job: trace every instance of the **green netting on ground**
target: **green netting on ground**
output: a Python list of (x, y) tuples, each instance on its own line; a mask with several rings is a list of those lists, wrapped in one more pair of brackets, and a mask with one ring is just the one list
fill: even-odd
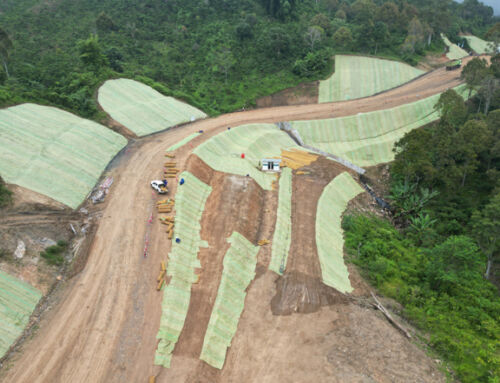
[[(276, 178), (276, 174), (261, 172), (258, 167), (259, 161), (265, 158), (276, 157), (281, 155), (281, 149), (298, 147), (296, 143), (284, 132), (278, 129), (275, 125), (269, 124), (252, 124), (236, 127), (218, 134), (196, 148), (194, 153), (215, 170), (223, 172), (245, 176), (247, 174), (251, 177), (263, 188), (267, 190), (271, 189), (272, 183)], [(240, 157), (244, 152), (245, 158)]]
[(320, 82), (319, 89), (319, 103), (347, 100), (370, 96), (403, 84), (426, 72), (400, 62), (361, 56), (351, 56), (337, 55), (335, 58), (335, 73), (328, 79)]
[(189, 306), (192, 283), (198, 280), (194, 269), (202, 267), (197, 256), (200, 247), (206, 247), (207, 243), (200, 238), (201, 227), (200, 223), (206, 200), (213, 189), (188, 172), (184, 172), (179, 176), (185, 180), (184, 185), (179, 185), (175, 200), (176, 213), (175, 217), (174, 238), (180, 238), (180, 244), (173, 240), (167, 268), (167, 275), (172, 278), (164, 290), (162, 306), (162, 313), (159, 331), (157, 337), (159, 341), (155, 357), (155, 364), (169, 368), (173, 350), (182, 330)]
[(470, 36), (463, 36), (468, 42), (469, 46), (478, 54), (480, 54), (491, 53), (493, 49), (492, 44), (492, 42), (486, 41), (472, 35), (468, 35)]
[(255, 271), (257, 260), (258, 247), (254, 246), (245, 238), (237, 232), (233, 232), (232, 236), (228, 240), (231, 244), (231, 246), (225, 255), (223, 263), (223, 271), (217, 295), (205, 336), (200, 359), (217, 368), (222, 369), (225, 360), (227, 349), (231, 344), (232, 339), (236, 332), (240, 316), (243, 311), (247, 288), (255, 276)]
[(126, 145), (127, 141), (124, 137), (96, 123), (55, 108), (30, 104), (24, 104), (0, 110), (0, 173), (6, 182), (19, 185), (50, 197), (75, 209), (88, 194), (111, 159)]
[(139, 136), (142, 136), (166, 129), (179, 124), (191, 121), (193, 117), (196, 119), (205, 118), (207, 115), (196, 108), (171, 97), (166, 97), (152, 88), (142, 83), (128, 79), (107, 80), (99, 89), (98, 94), (98, 101), (101, 106), (112, 118), (132, 131)]
[(469, 55), (466, 51), (459, 47), (455, 44), (451, 43), (447, 37), (443, 34), (441, 34), (441, 37), (445, 44), (446, 45), (448, 46), (449, 50), (447, 54), (445, 55), (451, 60), (456, 60)]
[(36, 305), (42, 296), (41, 292), (25, 282), (0, 270), (0, 358), (3, 357), (9, 348), (22, 333), (29, 320), (29, 318)]
[(168, 148), (167, 151), (173, 151), (181, 147), (201, 134), (198, 132), (196, 132), (186, 137), (180, 141), (173, 145)]
[(346, 171), (332, 180), (325, 188), (322, 193), (318, 202), (316, 217), (316, 242), (322, 273), (322, 279), (325, 284), (334, 288), (343, 293), (351, 292), (353, 290), (349, 280), (349, 274), (343, 258), (343, 232), (341, 228), (341, 217), (349, 201), (364, 191), (352, 178)]
[(288, 168), (283, 168), (281, 174), (279, 182), (279, 195), (276, 225), (272, 243), (272, 256), (269, 269), (279, 274), (282, 274), (281, 269), (282, 264), (285, 270), (291, 242), (291, 210), (292, 188), (292, 169)]
[[(407, 132), (425, 125), (438, 119), (440, 115), (433, 108), (441, 95), (437, 94), (419, 101), (394, 108), (333, 119), (292, 122), (293, 128), (297, 129), (303, 141), (307, 144), (345, 159), (359, 166), (371, 166), (392, 161), (394, 157), (393, 147), (395, 142), (402, 138)], [(454, 89), (465, 98), (468, 94), (464, 84)]]

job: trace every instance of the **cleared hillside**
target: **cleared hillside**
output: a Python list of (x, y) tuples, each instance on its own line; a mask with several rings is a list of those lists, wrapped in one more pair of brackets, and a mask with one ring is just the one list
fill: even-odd
[(400, 62), (369, 57), (345, 55), (337, 55), (335, 58), (335, 72), (331, 77), (326, 80), (320, 82), (319, 89), (319, 103), (347, 100), (370, 96), (403, 84), (424, 73), (425, 72)]

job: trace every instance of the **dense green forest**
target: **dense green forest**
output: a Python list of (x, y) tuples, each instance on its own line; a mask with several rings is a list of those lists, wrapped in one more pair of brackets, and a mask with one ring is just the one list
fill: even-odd
[(491, 281), (499, 282), (500, 246), (500, 55), (495, 55), (490, 66), (477, 57), (464, 68), (462, 75), (476, 96), (467, 104), (453, 89), (443, 93), (435, 106), (442, 116), (439, 122), (409, 133), (394, 146), (396, 157), (390, 168), (391, 180), (392, 223), (375, 218), (360, 215), (345, 217), (343, 225), (346, 230), (346, 246), (355, 264), (359, 265), (368, 279), (384, 294), (396, 299), (403, 304), (405, 317), (430, 334), (429, 343), (438, 354), (450, 364), (459, 379), (464, 382), (500, 382), (500, 360), (498, 347), (500, 343), (500, 299), (497, 288)]
[(330, 57), (337, 52), (355, 52), (396, 58), (414, 64), (428, 51), (442, 52), (444, 47), (438, 33), (445, 32), (453, 42), (458, 40), (458, 33), (468, 31), (482, 37), (493, 21), (492, 9), (472, 0), (459, 4), (446, 0), (375, 1), (371, 0), (168, 0), (81, 0), (69, 1), (3, 0), (0, 5), (0, 54), (4, 69), (0, 71), (0, 105), (31, 101), (56, 105), (86, 117), (97, 119), (101, 117), (94, 99), (96, 88), (106, 79), (120, 76), (139, 79), (153, 85), (162, 92), (185, 100), (213, 115), (252, 106), (256, 98), (310, 80), (325, 77), (332, 68)]

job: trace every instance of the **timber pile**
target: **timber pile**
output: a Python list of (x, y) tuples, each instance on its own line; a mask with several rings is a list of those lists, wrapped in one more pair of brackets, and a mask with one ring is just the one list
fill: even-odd
[(281, 157), (282, 161), (281, 166), (287, 167), (296, 170), (303, 167), (308, 165), (317, 160), (318, 156), (299, 149), (294, 149), (290, 150), (281, 150)]
[(168, 198), (170, 199), (165, 199), (157, 202), (157, 205), (158, 213), (171, 213), (175, 202), (175, 201), (176, 200)]
[(167, 227), (166, 231), (168, 235), (168, 239), (171, 240), (173, 236), (174, 221), (174, 217), (170, 216), (166, 216), (168, 217), (160, 217), (159, 219), (161, 223), (167, 226)]
[(266, 245), (270, 243), (270, 241), (266, 239), (263, 239), (258, 241), (258, 246), (262, 246)]
[(163, 286), (165, 282), (166, 268), (165, 263), (163, 260), (160, 265), (160, 272), (158, 277), (157, 278), (157, 283), (158, 281), (157, 287), (157, 291), (160, 291)]
[(175, 154), (169, 153), (165, 153), (165, 157), (171, 158), (175, 158)]
[(170, 161), (164, 163), (165, 170), (164, 171), (164, 178), (176, 178), (177, 174), (179, 173), (179, 169), (176, 168), (176, 162)]

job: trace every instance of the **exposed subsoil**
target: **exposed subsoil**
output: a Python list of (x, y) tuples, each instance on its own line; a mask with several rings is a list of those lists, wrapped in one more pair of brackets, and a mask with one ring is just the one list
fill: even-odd
[[(161, 312), (161, 294), (156, 291), (156, 280), (160, 263), (170, 251), (170, 243), (153, 210), (157, 196), (152, 193), (148, 181), (161, 176), (164, 150), (195, 131), (204, 130), (203, 134), (176, 151), (178, 167), (184, 169), (186, 160), (195, 146), (228, 127), (251, 123), (325, 118), (383, 109), (418, 100), (459, 84), (460, 71), (447, 72), (439, 69), (401, 87), (369, 98), (338, 103), (279, 107), (227, 114), (216, 118), (203, 120), (145, 138), (127, 148), (127, 153), (108, 170), (114, 179), (83, 271), (66, 283), (57, 300), (42, 318), (39, 331), (14, 354), (0, 372), (0, 380), (7, 382), (145, 382), (150, 374), (160, 374), (157, 381), (228, 382), (310, 381), (347, 382), (366, 381), (389, 382), (438, 382), (442, 380), (433, 362), (418, 348), (406, 340), (377, 313), (351, 304), (337, 304), (323, 307), (314, 313), (277, 316), (272, 314), (270, 303), (275, 293), (277, 275), (266, 270), (270, 255), (270, 245), (261, 248), (258, 257), (257, 277), (250, 286), (245, 309), (223, 370), (212, 379), (213, 370), (200, 361), (193, 370), (193, 357), (175, 354), (170, 371), (152, 366)], [(264, 214), (256, 235), (258, 239), (271, 239), (275, 216), (276, 200), (271, 192), (264, 192)], [(143, 257), (145, 237), (149, 230), (148, 257)], [(208, 209), (204, 215), (223, 219)], [(152, 212), (154, 224), (149, 228), (148, 220)], [(173, 194), (176, 189), (175, 182), (170, 185)], [(203, 262), (208, 262), (208, 255), (204, 254)]]
[(319, 88), (319, 80), (314, 82), (301, 84), (295, 87), (283, 90), (268, 96), (262, 97), (256, 100), (256, 104), (258, 108), (263, 108), (279, 106), (299, 105), (312, 104), (316, 104), (318, 100)]

